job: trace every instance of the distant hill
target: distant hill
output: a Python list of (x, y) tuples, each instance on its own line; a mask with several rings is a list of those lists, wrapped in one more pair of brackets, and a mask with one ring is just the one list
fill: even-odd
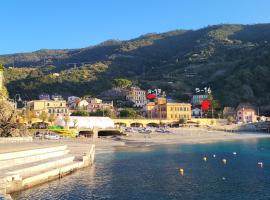
[[(81, 96), (87, 94), (99, 95), (103, 90), (110, 89), (114, 78), (128, 78), (144, 88), (158, 87), (166, 90), (168, 95), (184, 101), (188, 100), (196, 87), (210, 86), (215, 96), (223, 105), (234, 106), (241, 102), (248, 102), (258, 105), (270, 105), (270, 24), (242, 25), (230, 25), (220, 25), (210, 26), (196, 30), (179, 30), (163, 33), (153, 33), (144, 35), (128, 41), (108, 40), (98, 45), (80, 49), (48, 50), (40, 50), (36, 52), (6, 55), (0, 56), (0, 62), (7, 67), (13, 67), (6, 70), (8, 88), (11, 95), (18, 93), (22, 94), (27, 98), (36, 98), (40, 92), (60, 93), (65, 96), (72, 95), (77, 95)], [(56, 71), (60, 76), (55, 76)]]

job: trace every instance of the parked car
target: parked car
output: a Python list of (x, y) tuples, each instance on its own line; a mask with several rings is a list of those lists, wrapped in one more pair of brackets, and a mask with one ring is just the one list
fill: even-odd
[(58, 135), (45, 135), (44, 138), (47, 139), (52, 140), (56, 140), (60, 139), (60, 136)]

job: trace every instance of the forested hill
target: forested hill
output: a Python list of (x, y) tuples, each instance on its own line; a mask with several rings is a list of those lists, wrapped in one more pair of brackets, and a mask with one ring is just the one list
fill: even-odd
[(110, 40), (95, 46), (80, 49), (54, 50), (40, 50), (35, 52), (0, 56), (0, 62), (6, 66), (6, 81), (11, 96), (17, 93), (23, 94), (29, 98), (36, 98), (38, 94), (42, 92), (81, 96), (87, 94), (99, 95), (103, 91), (112, 87), (112, 80), (116, 78), (125, 78), (130, 79), (145, 89), (156, 87), (164, 89), (168, 95), (181, 100), (187, 100), (196, 87), (210, 86), (215, 96), (224, 105), (230, 105), (234, 106), (241, 102), (248, 102), (258, 105), (270, 105), (270, 24), (258, 24), (254, 25), (219, 25), (206, 27), (198, 30), (180, 30), (157, 34), (153, 32), (128, 41)]

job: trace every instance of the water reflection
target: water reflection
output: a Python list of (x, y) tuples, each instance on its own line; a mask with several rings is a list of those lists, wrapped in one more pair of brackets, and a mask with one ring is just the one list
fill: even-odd
[[(270, 139), (240, 142), (228, 142), (216, 144), (181, 145), (163, 146), (148, 148), (136, 152), (134, 148), (130, 151), (121, 151), (114, 153), (98, 155), (96, 163), (93, 167), (78, 171), (74, 174), (38, 187), (33, 188), (14, 195), (14, 199), (25, 200), (47, 200), (58, 199), (63, 200), (84, 199), (113, 199), (117, 200), (136, 199), (144, 199), (148, 200), (157, 199), (183, 199), (187, 200), (192, 199), (216, 200), (235, 199), (247, 200), (260, 199), (269, 199), (270, 173), (270, 159), (269, 155), (270, 151)], [(259, 168), (257, 165), (258, 160), (264, 161), (264, 168)], [(184, 176), (179, 176), (179, 168), (185, 168)], [(227, 164), (222, 164), (222, 158), (226, 158)], [(203, 161), (203, 156), (207, 156), (207, 162)], [(232, 153), (237, 151), (237, 156)], [(211, 155), (216, 154), (215, 158)]]

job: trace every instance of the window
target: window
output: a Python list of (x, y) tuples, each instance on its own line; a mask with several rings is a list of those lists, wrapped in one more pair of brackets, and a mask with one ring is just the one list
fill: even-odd
[(171, 114), (171, 118), (173, 118), (173, 114)]

